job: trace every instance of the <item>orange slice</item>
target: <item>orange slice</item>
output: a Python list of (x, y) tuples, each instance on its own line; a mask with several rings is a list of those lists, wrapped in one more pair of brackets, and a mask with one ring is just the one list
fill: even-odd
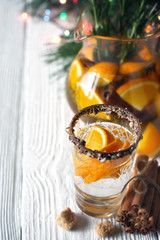
[(153, 58), (153, 56), (152, 55), (147, 47), (148, 46), (144, 46), (138, 53), (138, 56), (143, 60), (147, 61), (151, 61)]
[(158, 77), (160, 77), (160, 61), (158, 57), (155, 61), (155, 68), (157, 76)]
[(147, 63), (141, 62), (127, 62), (123, 63), (121, 66), (120, 64), (119, 73), (122, 74), (129, 74), (140, 71), (143, 69), (146, 64)]
[(108, 153), (116, 151), (122, 148), (123, 144), (123, 142), (118, 138), (116, 139), (105, 147), (100, 150), (103, 152), (108, 152)]
[(75, 91), (77, 82), (79, 82), (82, 76), (85, 72), (86, 71), (80, 60), (76, 59), (72, 62), (72, 63), (69, 70), (69, 77), (70, 85), (73, 91)]
[(123, 149), (128, 148), (130, 146), (130, 142), (127, 140), (125, 140), (123, 147)]
[(152, 100), (153, 100), (158, 93), (159, 89), (159, 83), (156, 81), (152, 81), (139, 78), (137, 79), (135, 79), (126, 83), (119, 88), (118, 88), (117, 92), (123, 99), (134, 107), (138, 109), (138, 110), (142, 110), (144, 106), (145, 106)]
[(143, 138), (139, 143), (137, 149), (137, 153), (142, 154), (148, 155), (149, 157), (153, 157), (160, 152), (160, 134), (154, 125), (150, 122), (146, 127), (146, 128), (143, 134)]
[[(76, 176), (80, 176), (83, 178), (84, 182), (89, 184), (89, 183), (97, 181), (103, 178), (112, 177), (119, 177), (120, 175), (120, 170), (122, 166), (126, 166), (127, 163), (128, 165), (128, 160), (127, 162), (129, 156), (125, 156), (125, 157), (117, 160), (111, 161), (113, 160), (109, 160), (104, 163), (100, 162), (98, 159), (89, 157), (86, 155), (79, 152), (77, 152), (73, 155), (73, 159), (75, 170), (75, 174)], [(85, 139), (86, 143), (85, 147), (95, 150), (111, 152), (113, 152), (118, 150), (129, 146), (129, 142), (124, 137), (124, 142), (119, 139), (120, 138), (115, 138), (111, 132), (109, 130), (95, 125), (90, 129), (88, 134)], [(120, 133), (118, 132), (117, 136)]]
[(95, 125), (95, 126), (92, 127), (89, 132), (85, 139), (86, 143), (86, 147), (92, 150), (100, 150), (105, 147), (112, 141), (114, 140), (114, 136), (106, 130), (105, 129)]
[(156, 97), (154, 101), (154, 105), (155, 104), (158, 115), (160, 115), (160, 92)]
[[(89, 86), (82, 82), (78, 82), (77, 85), (75, 96), (77, 104), (78, 109), (81, 109), (91, 105), (98, 104), (104, 104), (104, 102), (101, 98), (98, 91), (95, 90)], [(106, 119), (109, 118), (110, 119), (109, 115), (108, 118), (105, 113), (103, 112), (101, 113), (99, 113), (95, 116), (98, 118)]]
[(101, 62), (99, 63), (98, 63), (89, 68), (88, 73), (92, 74), (95, 79), (95, 82), (96, 86), (100, 87), (101, 86), (105, 85), (112, 81), (115, 77), (118, 69), (118, 65), (114, 63), (110, 62)]

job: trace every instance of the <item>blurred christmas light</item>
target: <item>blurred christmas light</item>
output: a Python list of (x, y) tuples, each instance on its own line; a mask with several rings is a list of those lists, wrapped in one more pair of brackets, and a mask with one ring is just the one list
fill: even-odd
[(47, 40), (49, 41), (46, 41), (50, 44), (57, 44), (61, 42), (62, 42), (62, 37), (61, 37), (57, 35), (58, 36), (54, 36)]
[(78, 0), (73, 0), (73, 3), (78, 3)]
[(67, 13), (63, 12), (62, 12), (59, 17), (60, 17), (61, 20), (63, 20), (67, 19)]
[(152, 31), (152, 26), (149, 24), (148, 24), (145, 29), (146, 34), (147, 33), (150, 33), (151, 29)]
[(45, 12), (46, 15), (50, 15), (51, 11), (50, 9), (46, 9)]
[(59, 0), (60, 4), (65, 4), (67, 1), (68, 0)]
[(70, 34), (70, 31), (69, 30), (65, 30), (64, 33), (64, 34), (67, 38)]
[(158, 17), (158, 20), (160, 20), (160, 14)]
[(20, 16), (20, 17), (23, 22), (27, 22), (30, 18), (31, 16), (26, 12), (22, 12)]
[(50, 19), (50, 17), (48, 16), (44, 16), (43, 18), (45, 22), (48, 22)]

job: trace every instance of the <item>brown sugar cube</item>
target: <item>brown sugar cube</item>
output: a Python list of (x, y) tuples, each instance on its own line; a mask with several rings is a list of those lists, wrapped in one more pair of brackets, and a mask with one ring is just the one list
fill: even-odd
[(71, 211), (71, 209), (69, 208), (67, 208), (63, 210), (56, 218), (56, 224), (64, 229), (68, 231), (74, 226), (77, 220), (77, 217), (75, 213)]
[(96, 224), (95, 228), (95, 232), (96, 232), (98, 236), (103, 237), (109, 236), (113, 234), (114, 230), (114, 227), (112, 223), (108, 220), (105, 221), (97, 224)]

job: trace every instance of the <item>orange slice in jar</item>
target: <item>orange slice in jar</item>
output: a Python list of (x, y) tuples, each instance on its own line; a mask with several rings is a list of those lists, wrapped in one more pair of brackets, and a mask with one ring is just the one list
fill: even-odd
[(145, 62), (126, 62), (122, 64), (121, 64), (119, 68), (119, 74), (125, 74), (123, 75), (129, 74), (133, 74), (131, 73), (142, 71), (146, 64)]
[[(98, 104), (104, 104), (104, 102), (100, 96), (99, 92), (90, 86), (86, 84), (83, 82), (78, 82), (77, 85), (75, 95), (77, 105), (78, 109), (81, 109), (91, 105)], [(106, 115), (103, 111), (102, 113), (98, 113), (96, 116), (97, 118), (106, 119), (110, 119), (110, 116), (106, 116)]]
[(149, 122), (146, 127), (144, 131), (142, 140), (139, 143), (137, 149), (137, 153), (140, 154), (144, 154), (150, 156), (148, 157), (153, 157), (157, 155), (160, 151), (160, 134), (156, 127), (152, 124), (154, 123)]
[(110, 62), (102, 62), (98, 63), (89, 68), (88, 72), (86, 73), (92, 75), (92, 79), (93, 77), (95, 80), (95, 84), (98, 88), (99, 87), (106, 85), (112, 81), (115, 77), (118, 70), (118, 65), (114, 63)]
[(158, 93), (158, 94), (154, 100), (154, 104), (155, 104), (158, 115), (160, 115), (160, 93)]
[(124, 100), (137, 109), (141, 111), (149, 102), (153, 100), (158, 93), (160, 87), (158, 81), (152, 81), (148, 79), (143, 79), (139, 78), (130, 81), (126, 83), (117, 89), (117, 92)]
[(138, 52), (138, 56), (143, 60), (148, 62), (152, 60), (153, 58), (153, 57), (148, 48), (145, 44), (142, 49)]
[(85, 72), (86, 70), (83, 65), (81, 61), (77, 59), (75, 59), (72, 63), (69, 69), (69, 76), (68, 74), (70, 85), (73, 91), (75, 91), (77, 82), (79, 82), (82, 76)]
[(155, 70), (158, 78), (159, 76), (160, 78), (160, 59), (158, 58), (156, 58), (155, 61)]

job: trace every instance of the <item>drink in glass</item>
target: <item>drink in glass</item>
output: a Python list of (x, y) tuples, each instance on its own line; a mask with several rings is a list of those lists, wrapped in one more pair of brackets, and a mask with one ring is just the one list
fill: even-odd
[(108, 217), (115, 214), (120, 204), (123, 195), (122, 190), (124, 186), (129, 179), (131, 175), (134, 158), (137, 145), (141, 137), (141, 128), (138, 119), (131, 113), (124, 109), (117, 106), (102, 104), (92, 105), (83, 109), (74, 116), (69, 127), (69, 137), (73, 145), (73, 149), (72, 153), (73, 157), (74, 173), (74, 181), (76, 192), (76, 201), (81, 210), (92, 216), (99, 217)]

